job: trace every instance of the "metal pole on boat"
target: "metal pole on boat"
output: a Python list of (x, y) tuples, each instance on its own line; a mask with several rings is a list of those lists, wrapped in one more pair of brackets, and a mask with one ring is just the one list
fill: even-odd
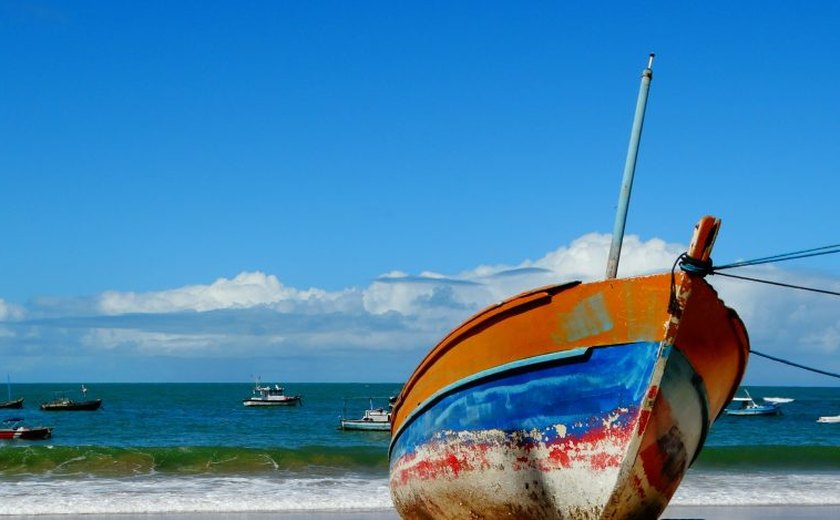
[(642, 72), (640, 90), (638, 95), (635, 113), (627, 155), (613, 233), (606, 274), (606, 278), (615, 278), (617, 273), (629, 202), (642, 129), (645, 111), (652, 74), (653, 52), (649, 56), (647, 68)]

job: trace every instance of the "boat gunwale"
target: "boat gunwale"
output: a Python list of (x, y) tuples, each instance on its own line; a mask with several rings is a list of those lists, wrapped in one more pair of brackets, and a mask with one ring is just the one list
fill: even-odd
[(395, 413), (403, 403), (403, 396), (409, 395), (416, 383), (428, 369), (441, 357), (468, 337), (477, 334), (512, 314), (518, 314), (527, 310), (534, 306), (543, 305), (545, 299), (550, 299), (556, 294), (575, 287), (584, 283), (578, 280), (561, 284), (548, 285), (517, 294), (487, 307), (472, 315), (439, 341), (426, 355), (420, 362), (404, 385), (393, 407)]

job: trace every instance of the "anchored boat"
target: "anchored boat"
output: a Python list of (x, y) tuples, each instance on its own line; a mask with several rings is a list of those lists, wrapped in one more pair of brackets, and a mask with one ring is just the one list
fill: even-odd
[(87, 394), (88, 390), (85, 385), (81, 385), (81, 390), (82, 400), (75, 400), (70, 398), (62, 392), (57, 393), (55, 398), (51, 401), (39, 404), (42, 411), (96, 411), (102, 406), (102, 399), (88, 399)]
[(757, 404), (746, 389), (744, 389), (746, 397), (733, 397), (732, 402), (736, 407), (724, 409), (727, 415), (738, 416), (752, 416), (777, 415), (781, 415), (781, 403), (769, 401), (764, 404)]
[(0, 409), (22, 409), (24, 400), (23, 396), (16, 399), (12, 399), (11, 384), (8, 374), (7, 376), (7, 382), (8, 400), (4, 401), (0, 401)]
[(0, 426), (0, 440), (42, 440), (51, 438), (53, 427), (40, 426), (32, 427), (23, 424), (23, 418), (17, 417), (12, 417), (3, 420)]
[[(339, 430), (346, 430), (375, 431), (390, 431), (391, 408), (394, 398), (378, 398), (368, 398), (369, 403), (367, 409), (364, 410), (362, 417), (358, 418), (347, 418), (347, 410), (348, 402), (352, 399), (345, 399), (344, 413), (339, 419)], [(374, 406), (374, 400), (381, 401), (389, 401), (387, 406)]]
[(656, 518), (664, 510), (690, 464), (699, 453), (712, 423), (732, 398), (743, 376), (749, 353), (748, 333), (736, 313), (725, 305), (703, 277), (721, 221), (705, 216), (697, 225), (688, 252), (680, 259), (681, 270), (616, 280), (617, 258), (611, 251), (606, 280), (589, 283), (575, 282), (534, 289), (481, 311), (450, 333), (425, 356), (406, 383), (392, 410), (392, 437), (389, 449), (390, 489), (397, 511), (405, 519), (471, 519), (478, 518), (557, 519)]
[(249, 407), (260, 407), (293, 406), (300, 405), (303, 398), (299, 395), (287, 395), (284, 388), (278, 384), (262, 386), (258, 379), (254, 387), (252, 396), (242, 400), (244, 406)]
[(7, 400), (8, 401), (0, 401), (0, 408), (5, 409), (21, 409), (23, 406), (24, 398), (20, 398)]

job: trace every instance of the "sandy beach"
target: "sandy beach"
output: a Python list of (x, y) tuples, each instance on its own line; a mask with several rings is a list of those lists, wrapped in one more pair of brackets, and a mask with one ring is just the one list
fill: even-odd
[[(669, 506), (661, 518), (663, 520), (810, 520), (826, 520), (840, 518), (840, 506), (770, 505), (766, 506)], [(83, 515), (88, 520), (198, 520), (207, 519), (232, 520), (396, 520), (400, 518), (394, 509), (381, 511), (333, 512), (265, 512), (230, 513), (221, 512), (211, 513), (204, 512), (161, 514), (157, 513), (145, 514), (101, 514)], [(67, 520), (75, 515), (4, 515), (5, 520)]]

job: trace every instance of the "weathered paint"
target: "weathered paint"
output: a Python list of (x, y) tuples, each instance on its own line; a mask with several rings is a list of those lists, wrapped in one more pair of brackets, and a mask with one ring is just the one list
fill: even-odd
[[(707, 429), (737, 387), (744, 370), (749, 347), (745, 330), (736, 315), (722, 304), (713, 289), (701, 278), (680, 273), (674, 276), (675, 305), (671, 305), (671, 274), (544, 288), (524, 294), (483, 311), (450, 334), (429, 353), (406, 384), (394, 409), (390, 458), (392, 497), (403, 518), (654, 518), (664, 509), (685, 471), (702, 446)], [(565, 351), (586, 352), (555, 363), (530, 363)]]
[[(646, 343), (594, 349), (581, 356), (528, 366), (514, 365), (507, 371), (497, 371), (484, 380), (453, 387), (448, 394), (430, 403), (404, 430), (391, 455), (391, 485), (396, 504), (412, 504), (421, 500), (425, 507), (447, 512), (443, 518), (467, 518), (475, 506), (503, 509), (514, 503), (519, 510), (535, 511), (545, 518), (547, 504), (574, 501), (573, 507), (590, 510), (608, 501), (639, 416), (638, 404), (647, 394), (651, 371), (658, 354), (658, 344)], [(570, 498), (556, 493), (556, 489), (573, 490), (581, 487), (599, 489), (598, 494), (573, 492)], [(507, 483), (504, 489), (486, 483), (500, 480)], [(541, 485), (547, 479), (553, 480), (550, 486)], [(455, 504), (448, 497), (458, 497)], [(473, 497), (465, 503), (464, 496)]]

